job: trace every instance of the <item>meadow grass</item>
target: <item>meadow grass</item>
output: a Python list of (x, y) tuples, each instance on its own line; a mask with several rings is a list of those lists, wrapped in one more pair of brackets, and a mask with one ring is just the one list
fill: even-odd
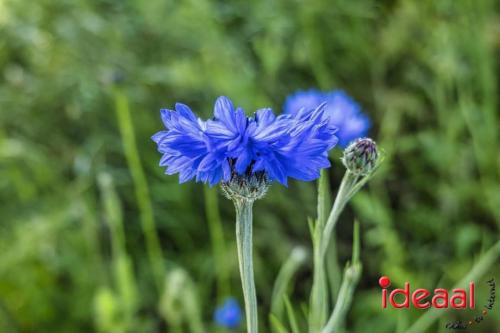
[[(213, 324), (213, 309), (228, 295), (241, 300), (232, 204), (199, 184), (178, 185), (176, 177), (164, 176), (151, 135), (162, 128), (158, 110), (181, 101), (193, 106), (200, 115), (209, 116), (215, 96), (228, 95), (250, 111), (267, 104), (279, 112), (287, 94), (299, 88), (344, 89), (361, 104), (374, 123), (370, 134), (385, 151), (385, 161), (369, 184), (350, 201), (336, 226), (334, 246), (328, 249), (329, 290), (333, 297), (353, 297), (345, 322), (331, 324), (347, 332), (445, 332), (444, 323), (461, 316), (453, 312), (381, 311), (378, 278), (384, 273), (398, 286), (408, 280), (425, 288), (450, 287), (474, 277), (479, 283), (499, 274), (500, 180), (498, 59), (500, 44), (499, 5), (497, 1), (448, 0), (434, 1), (315, 0), (306, 2), (274, 1), (126, 1), (0, 0), (0, 279), (0, 332), (224, 332)], [(312, 247), (307, 219), (317, 217), (316, 185), (292, 182), (287, 190), (276, 186), (254, 208), (254, 263), (261, 332), (306, 331), (312, 275)], [(345, 293), (341, 282), (346, 262), (352, 260), (353, 220), (359, 221), (361, 275), (354, 295)], [(344, 169), (335, 150), (323, 191), (336, 194)], [(492, 315), (475, 328), (475, 332), (494, 332), (500, 325), (500, 318)], [(307, 260), (291, 263), (287, 260), (296, 248), (311, 249)], [(487, 290), (478, 290), (477, 299), (487, 299)], [(330, 211), (319, 207), (320, 218)]]

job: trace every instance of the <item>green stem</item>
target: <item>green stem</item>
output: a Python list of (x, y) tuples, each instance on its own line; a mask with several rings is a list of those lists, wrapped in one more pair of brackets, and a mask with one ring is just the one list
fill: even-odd
[(320, 178), (318, 182), (317, 219), (312, 233), (313, 239), (313, 259), (314, 263), (313, 280), (310, 303), (309, 324), (309, 330), (312, 332), (317, 332), (321, 328), (322, 324), (326, 319), (327, 313), (327, 294), (325, 291), (327, 288), (325, 267), (321, 261), (320, 250), (320, 242), (322, 233), (328, 217), (328, 212), (330, 208), (330, 195), (328, 190), (329, 182), (328, 172), (326, 169), (322, 169)]
[[(368, 181), (379, 166), (383, 159), (379, 158), (375, 167), (369, 174), (361, 178), (350, 171), (346, 170), (328, 218), (325, 224), (324, 217), (324, 209), (318, 209), (319, 219), (315, 226), (313, 235), (314, 257), (314, 267), (313, 284), (311, 294), (309, 320), (309, 333), (316, 333), (321, 332), (325, 324), (328, 310), (328, 301), (327, 299), (328, 287), (326, 283), (325, 259), (335, 226), (342, 211), (347, 203), (361, 188)], [(346, 289), (345, 283), (348, 279), (344, 278), (343, 286), (344, 290), (338, 291), (344, 293), (340, 304), (347, 304), (345, 299), (353, 290), (358, 281), (354, 279), (350, 282), (352, 286)], [(338, 299), (334, 313), (335, 317), (332, 325), (337, 325), (336, 322), (342, 319), (346, 312), (339, 305)], [(324, 204), (324, 196), (322, 187), (326, 181), (320, 179), (319, 196), (318, 201)], [(353, 265), (348, 267), (355, 270), (359, 266), (360, 271), (361, 265), (354, 262)]]
[[(327, 281), (330, 287), (330, 297), (332, 301), (336, 298), (340, 288), (342, 272), (338, 263), (337, 247), (336, 242), (335, 232), (333, 232), (331, 237), (327, 255), (329, 259), (326, 263), (325, 270), (326, 268)], [(318, 216), (317, 225), (324, 229), (331, 207), (331, 201), (329, 189), (329, 176), (328, 169), (322, 169), (318, 183), (317, 216)]]
[(252, 211), (253, 201), (242, 199), (235, 199), (234, 202), (236, 210), (236, 234), (238, 254), (240, 273), (244, 297), (247, 326), (247, 333), (258, 333), (258, 321), (257, 302), (253, 268), (252, 247)]
[(325, 265), (325, 257), (331, 237), (333, 231), (339, 216), (350, 197), (353, 188), (356, 184), (358, 177), (347, 170), (343, 178), (333, 206), (326, 223), (317, 223), (314, 233), (314, 261), (313, 284), (311, 292), (309, 323), (309, 333), (315, 333), (320, 332), (326, 322), (328, 309), (326, 276)]
[(322, 258), (324, 258), (329, 244), (332, 233), (340, 215), (345, 206), (348, 201), (353, 195), (352, 190), (356, 185), (358, 177), (352, 173), (348, 169), (343, 178), (338, 192), (333, 206), (327, 221), (321, 237), (320, 246), (320, 253)]
[(352, 264), (348, 263), (344, 272), (343, 278), (338, 297), (336, 301), (335, 307), (325, 327), (322, 331), (322, 333), (332, 333), (337, 331), (341, 328), (352, 302), (354, 292), (361, 276), (362, 266), (360, 259), (360, 245), (359, 224), (356, 220), (354, 224), (352, 259)]
[(314, 262), (313, 283), (311, 293), (309, 321), (309, 333), (315, 333), (319, 332), (323, 326), (326, 319), (328, 306), (327, 301), (327, 290), (326, 277), (324, 263), (320, 254), (320, 247), (316, 245), (314, 247)]
[(325, 263), (325, 267), (327, 278), (327, 282), (330, 289), (330, 298), (332, 302), (337, 298), (341, 286), (342, 278), (342, 271), (340, 267), (338, 259), (337, 242), (336, 234), (334, 230), (330, 239), (330, 243), (328, 247), (326, 256), (328, 259)]

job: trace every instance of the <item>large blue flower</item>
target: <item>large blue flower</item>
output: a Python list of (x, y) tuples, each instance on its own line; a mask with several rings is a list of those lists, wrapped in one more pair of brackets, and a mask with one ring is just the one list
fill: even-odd
[(326, 103), (325, 112), (324, 116), (328, 118), (331, 125), (338, 128), (337, 136), (339, 137), (339, 144), (343, 149), (352, 141), (358, 138), (366, 136), (371, 124), (370, 120), (362, 111), (358, 103), (354, 100), (342, 90), (337, 90), (329, 92), (322, 92), (318, 90), (312, 89), (311, 90), (299, 91), (287, 97), (284, 106), (284, 113), (300, 116), (309, 113), (322, 103)]
[(270, 108), (259, 109), (252, 118), (246, 117), (243, 109), (234, 107), (232, 102), (226, 97), (219, 97), (214, 105), (214, 118), (205, 122), (196, 118), (187, 106), (177, 103), (175, 111), (162, 110), (162, 118), (167, 129), (154, 135), (153, 139), (158, 145), (158, 149), (163, 155), (159, 165), (167, 167), (166, 174), (179, 173), (180, 183), (196, 177), (197, 181), (208, 182), (211, 186), (221, 181), (227, 182), (235, 175), (244, 176), (263, 171), (269, 181), (275, 180), (286, 186), (289, 178), (306, 181), (317, 179), (320, 174), (320, 169), (330, 167), (327, 152), (334, 147), (338, 140), (335, 135), (336, 129), (329, 120), (324, 104), (306, 112), (300, 112), (275, 116)]

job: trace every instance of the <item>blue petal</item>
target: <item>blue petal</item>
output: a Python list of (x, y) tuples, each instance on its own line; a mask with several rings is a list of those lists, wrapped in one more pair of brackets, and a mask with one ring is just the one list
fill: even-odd
[(165, 137), (168, 132), (166, 131), (160, 131), (156, 133), (150, 138), (156, 143), (160, 143), (163, 138)]
[(237, 131), (237, 128), (233, 125), (235, 125), (235, 117), (234, 108), (232, 103), (230, 99), (224, 96), (220, 96), (216, 101), (214, 108), (214, 114), (215, 118), (223, 122), (227, 126), (230, 131), (235, 132)]
[(161, 118), (166, 128), (169, 129), (173, 128), (172, 115), (174, 112), (174, 111), (167, 109), (162, 109), (160, 110)]
[(176, 103), (175, 106), (176, 111), (183, 117), (184, 117), (190, 121), (192, 122), (196, 122), (197, 121), (196, 117), (192, 111), (187, 105), (180, 103)]
[(242, 152), (238, 157), (235, 164), (235, 169), (238, 174), (242, 174), (245, 172), (252, 161), (252, 157), (253, 157), (249, 149), (244, 149)]

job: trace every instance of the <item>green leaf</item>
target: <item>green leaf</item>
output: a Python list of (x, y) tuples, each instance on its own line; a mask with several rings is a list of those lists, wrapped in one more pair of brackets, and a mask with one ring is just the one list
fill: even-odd
[(313, 219), (309, 217), (308, 216), (307, 220), (311, 237), (314, 243), (316, 241), (315, 238), (315, 224)]
[(308, 254), (306, 249), (300, 246), (296, 246), (298, 247), (293, 248), (288, 258), (282, 266), (275, 281), (272, 294), (271, 301), (271, 312), (278, 318), (282, 319), (283, 307), (283, 300), (286, 294), (286, 292), (290, 283), (293, 282), (294, 276), (300, 267), (305, 261), (309, 255)]
[(292, 333), (300, 333), (299, 328), (295, 314), (293, 307), (288, 297), (289, 296), (284, 296), (284, 300), (290, 325), (292, 330)]
[(289, 333), (289, 332), (286, 328), (279, 320), (275, 315), (271, 314), (270, 314), (269, 318), (271, 325), (273, 331), (277, 333)]

